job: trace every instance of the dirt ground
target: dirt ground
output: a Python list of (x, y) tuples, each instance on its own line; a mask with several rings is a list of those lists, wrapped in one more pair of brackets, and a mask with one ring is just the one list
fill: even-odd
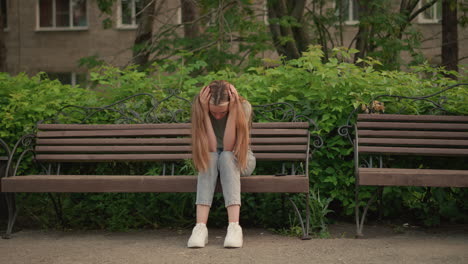
[(206, 248), (198, 249), (190, 249), (185, 246), (191, 230), (165, 230), (120, 232), (88, 231), (55, 231), (23, 230), (14, 234), (10, 240), (0, 239), (0, 264), (31, 263), (63, 264), (92, 263), (129, 263), (133, 264), (146, 263), (426, 263), (468, 263), (468, 225), (451, 226), (442, 228), (426, 229), (415, 227), (366, 226), (364, 230), (366, 237), (362, 239), (354, 239), (354, 225), (350, 223), (330, 225), (331, 239), (315, 239), (303, 241), (295, 237), (282, 236), (263, 229), (244, 228), (244, 247), (240, 249), (226, 249), (222, 247), (226, 230), (209, 228), (209, 242)]

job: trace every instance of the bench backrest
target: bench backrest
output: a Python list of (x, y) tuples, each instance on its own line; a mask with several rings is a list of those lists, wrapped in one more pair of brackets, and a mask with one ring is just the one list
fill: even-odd
[(360, 154), (412, 155), (441, 156), (468, 156), (468, 116), (445, 116), (423, 115), (365, 114), (359, 114), (356, 127), (358, 150)]
[[(48, 162), (98, 162), (121, 161), (177, 161), (191, 158), (190, 131), (190, 124), (185, 123), (181, 124), (114, 124), (102, 125), (64, 124), (39, 124), (35, 149), (36, 155), (36, 160)], [(305, 122), (272, 122), (270, 123), (254, 123), (251, 132), (251, 146), (257, 160), (307, 161), (309, 155), (309, 143), (310, 139), (309, 124)]]

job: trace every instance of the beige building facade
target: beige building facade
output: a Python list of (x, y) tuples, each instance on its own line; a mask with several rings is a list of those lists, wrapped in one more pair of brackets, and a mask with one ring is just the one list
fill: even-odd
[[(58, 78), (65, 83), (78, 84), (86, 80), (86, 69), (78, 65), (79, 60), (85, 57), (96, 56), (115, 66), (123, 66), (128, 64), (132, 57), (131, 48), (135, 37), (138, 20), (138, 12), (143, 8), (140, 0), (116, 0), (111, 15), (101, 13), (95, 0), (0, 0), (3, 6), (4, 20), (5, 27), (4, 32), (7, 51), (7, 67), (9, 73), (14, 74), (25, 72), (31, 75), (42, 71)], [(429, 61), (434, 64), (440, 64), (441, 29), (439, 5), (418, 18), (418, 25), (426, 40), (422, 44), (422, 49)], [(180, 0), (166, 0), (161, 8), (155, 23), (155, 29), (166, 23), (181, 23)], [(344, 45), (348, 46), (357, 31), (355, 24), (359, 22), (355, 6), (356, 0), (339, 0), (346, 2), (346, 24)], [(459, 58), (466, 58), (459, 63), (468, 63), (468, 31), (460, 28), (459, 33)], [(104, 29), (102, 22), (107, 19), (112, 22), (110, 28)], [(265, 0), (261, 0), (263, 8), (256, 9), (266, 14)], [(276, 52), (268, 53), (270, 57), (277, 57)]]
[[(120, 66), (127, 65), (132, 57), (131, 48), (135, 38), (137, 23), (135, 16), (138, 9), (136, 0), (117, 0), (111, 16), (101, 13), (95, 0), (1, 0), (6, 2), (6, 10), (7, 24), (4, 31), (7, 51), (7, 67), (9, 73), (14, 74), (25, 72), (32, 75), (42, 71), (58, 77), (66, 83), (78, 83), (86, 73), (86, 69), (78, 66), (80, 58), (95, 56), (113, 65)], [(170, 7), (171, 1), (166, 1), (166, 5), (161, 7), (167, 11), (160, 19), (177, 21), (178, 14), (177, 5)], [(107, 18), (113, 23), (110, 28), (104, 29), (103, 22)], [(122, 16), (122, 11), (126, 12), (127, 16)]]

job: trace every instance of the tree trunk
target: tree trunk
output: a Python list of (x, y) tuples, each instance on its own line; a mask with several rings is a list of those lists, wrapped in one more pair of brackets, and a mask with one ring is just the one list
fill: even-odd
[(7, 51), (5, 43), (5, 36), (3, 28), (4, 28), (3, 21), (3, 10), (1, 10), (2, 9), (0, 5), (0, 71), (1, 72), (6, 72), (7, 70), (7, 66), (6, 61)]
[(155, 6), (156, 0), (144, 0), (144, 9), (141, 15), (141, 19), (137, 30), (136, 37), (134, 42), (133, 55), (133, 63), (139, 66), (139, 70), (144, 69), (147, 65), (149, 58), (151, 52), (149, 48), (152, 44), (153, 24), (154, 19), (155, 15)]
[[(448, 70), (458, 71), (458, 33), (457, 10), (457, 0), (442, 0), (442, 46), (441, 50), (442, 56), (442, 65)], [(456, 79), (456, 76), (450, 74), (448, 77)]]
[(371, 46), (373, 35), (372, 31), (373, 25), (372, 21), (366, 19), (371, 17), (374, 11), (374, 5), (371, 4), (372, 0), (358, 0), (358, 11), (360, 20), (358, 28), (358, 32), (356, 36), (356, 48), (359, 52), (356, 53), (354, 57), (354, 63), (356, 63), (358, 59), (363, 59), (368, 56), (368, 53), (374, 49)]
[[(306, 31), (303, 16), (305, 8), (305, 0), (288, 1), (284, 0), (267, 0), (268, 16), (270, 20), (269, 25), (275, 47), (279, 55), (285, 56), (287, 60), (299, 58), (302, 52), (306, 51), (311, 42), (309, 37)], [(278, 21), (287, 17), (291, 17), (294, 18), (293, 23), (281, 23)]]
[(197, 2), (197, 0), (180, 0), (181, 5), (182, 17), (182, 22), (184, 25), (184, 37), (187, 38), (193, 39), (199, 37), (200, 35), (201, 30), (199, 21), (199, 10)]

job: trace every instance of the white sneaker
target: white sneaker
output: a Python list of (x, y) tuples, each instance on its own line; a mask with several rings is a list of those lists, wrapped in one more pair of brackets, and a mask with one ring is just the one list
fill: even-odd
[(187, 246), (190, 248), (200, 248), (205, 247), (205, 246), (208, 242), (208, 231), (206, 225), (207, 224), (198, 223), (193, 229), (191, 237), (189, 238)]
[(229, 223), (229, 224), (226, 237), (224, 243), (224, 247), (231, 248), (238, 248), (242, 247), (243, 243), (243, 235), (241, 226), (237, 223)]

